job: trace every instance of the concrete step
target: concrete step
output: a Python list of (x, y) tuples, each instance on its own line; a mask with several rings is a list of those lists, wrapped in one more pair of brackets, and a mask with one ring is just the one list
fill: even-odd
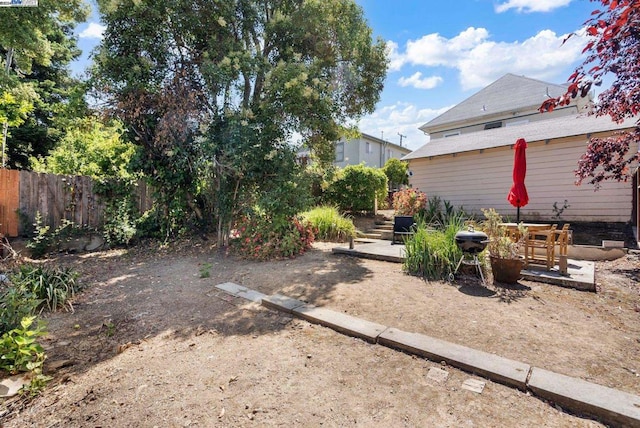
[(374, 239), (385, 239), (383, 238), (382, 238), (382, 234), (378, 233), (365, 232), (363, 235), (365, 238)]
[(393, 230), (393, 223), (389, 224), (376, 224), (376, 230)]

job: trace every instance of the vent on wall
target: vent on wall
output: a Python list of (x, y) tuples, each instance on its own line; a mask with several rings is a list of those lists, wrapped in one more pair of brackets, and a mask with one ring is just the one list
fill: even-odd
[(487, 130), (491, 129), (500, 128), (502, 127), (502, 122), (500, 121), (496, 121), (498, 122), (492, 122), (485, 124), (484, 129)]

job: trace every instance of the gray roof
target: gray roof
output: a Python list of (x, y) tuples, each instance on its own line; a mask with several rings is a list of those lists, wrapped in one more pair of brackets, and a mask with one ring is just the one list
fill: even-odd
[(629, 119), (620, 124), (613, 122), (609, 116), (598, 117), (581, 114), (566, 116), (550, 119), (531, 122), (527, 124), (481, 131), (444, 138), (433, 139), (421, 147), (402, 158), (405, 160), (444, 155), (511, 145), (515, 143), (518, 138), (524, 138), (527, 142), (542, 141), (566, 137), (631, 128), (635, 126), (635, 120)]
[(486, 116), (491, 116), (505, 112), (511, 112), (525, 109), (529, 110), (538, 108), (547, 97), (547, 94), (554, 98), (566, 93), (566, 86), (553, 84), (522, 76), (518, 76), (509, 73), (430, 121), (420, 127), (421, 131), (449, 123), (454, 123), (471, 119), (479, 119)]

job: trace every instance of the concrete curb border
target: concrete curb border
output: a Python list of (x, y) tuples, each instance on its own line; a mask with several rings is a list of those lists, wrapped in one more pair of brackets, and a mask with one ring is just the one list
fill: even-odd
[(524, 391), (528, 390), (540, 398), (551, 400), (569, 410), (578, 414), (594, 417), (606, 423), (612, 423), (618, 426), (640, 427), (640, 396), (635, 395), (539, 368), (482, 351), (416, 333), (407, 332), (358, 318), (339, 312), (311, 305), (299, 300), (277, 294), (269, 296), (233, 283), (224, 283), (215, 287), (237, 297), (241, 297), (257, 302), (259, 297), (263, 306), (295, 315), (312, 323), (323, 325), (341, 333), (385, 346), (421, 356), (436, 362), (444, 361), (450, 365), (486, 378)]

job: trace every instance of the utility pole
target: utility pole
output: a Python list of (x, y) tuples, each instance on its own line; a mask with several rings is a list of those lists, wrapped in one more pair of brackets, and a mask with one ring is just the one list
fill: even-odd
[(406, 135), (404, 135), (398, 132), (398, 134), (400, 137), (400, 142), (399, 144), (401, 148), (402, 146), (403, 137), (404, 138), (406, 138)]

